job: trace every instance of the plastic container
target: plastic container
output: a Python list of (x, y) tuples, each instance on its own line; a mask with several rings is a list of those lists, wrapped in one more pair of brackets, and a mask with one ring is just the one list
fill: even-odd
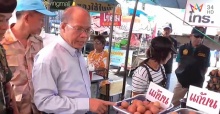
[(182, 108), (186, 108), (186, 103), (187, 99), (185, 98), (181, 99), (180, 100), (180, 107)]
[[(192, 114), (190, 113), (195, 114), (208, 114), (208, 113), (197, 111), (192, 109), (186, 108), (180, 108), (172, 112), (176, 112), (179, 114)], [(173, 113), (171, 112), (167, 114), (171, 114)]]
[[(126, 101), (130, 103), (131, 101), (135, 99), (143, 101), (147, 100), (149, 100), (144, 97), (147, 95), (143, 94), (141, 94), (136, 96), (135, 96), (131, 98), (125, 99), (123, 101)], [(118, 101), (120, 102), (116, 102), (116, 106), (113, 106), (113, 107), (117, 112), (118, 110), (118, 114), (132, 114), (128, 112), (119, 108), (120, 105), (121, 107), (121, 103), (122, 101)], [(170, 107), (160, 112), (159, 114), (161, 114), (166, 111), (172, 108), (173, 108), (174, 105), (172, 104), (171, 103)]]

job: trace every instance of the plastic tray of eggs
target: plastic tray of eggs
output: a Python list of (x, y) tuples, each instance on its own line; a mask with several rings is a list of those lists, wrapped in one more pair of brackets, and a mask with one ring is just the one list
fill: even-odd
[(163, 109), (160, 107), (160, 103), (156, 101), (157, 102), (150, 102), (147, 98), (146, 100), (145, 94), (141, 94), (139, 95), (132, 97), (134, 98), (129, 98), (122, 101), (120, 101), (115, 104), (118, 104), (112, 107), (117, 111), (118, 111), (118, 114), (161, 114), (166, 111), (172, 108), (173, 108), (173, 104), (171, 104), (169, 108), (165, 109)]
[(211, 80), (207, 81), (208, 85), (207, 84), (207, 89), (217, 92), (220, 92), (220, 71), (218, 69), (214, 69), (216, 70), (213, 70), (209, 73), (210, 79)]
[(208, 114), (203, 112), (202, 112), (191, 109), (187, 108), (180, 108), (172, 112), (168, 113), (169, 114)]

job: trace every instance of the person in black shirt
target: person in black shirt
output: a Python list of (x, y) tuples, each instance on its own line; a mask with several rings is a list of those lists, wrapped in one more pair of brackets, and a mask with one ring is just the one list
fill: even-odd
[(172, 101), (172, 102), (174, 106), (178, 106), (180, 103), (180, 101), (179, 100), (183, 98), (189, 89), (189, 87), (190, 85), (202, 88), (205, 79), (205, 75), (209, 66), (210, 66), (210, 48), (204, 45), (203, 44), (203, 40), (205, 32), (206, 34), (206, 29), (203, 27), (199, 27), (197, 26), (193, 28), (191, 33), (190, 36), (190, 42), (183, 45), (179, 47), (179, 52), (177, 55), (176, 61), (178, 62), (178, 66), (175, 72), (178, 81), (177, 84), (176, 84), (173, 92), (174, 94)]
[[(172, 71), (173, 58), (173, 54), (172, 52), (171, 57), (166, 64), (164, 64), (165, 71), (167, 78), (166, 85), (166, 89), (169, 89), (170, 83), (170, 79)], [(177, 41), (172, 37), (170, 36), (172, 35), (170, 35), (172, 31), (172, 27), (171, 23), (166, 23), (163, 27), (164, 32), (163, 30), (163, 36), (167, 38), (172, 42), (174, 47), (175, 47), (176, 50), (177, 48)]]

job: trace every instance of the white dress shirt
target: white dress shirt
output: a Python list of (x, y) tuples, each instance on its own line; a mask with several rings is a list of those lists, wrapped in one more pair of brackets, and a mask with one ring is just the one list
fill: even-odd
[(37, 54), (35, 58), (32, 76), (33, 85), (34, 89), (34, 100), (35, 104), (39, 110), (47, 113), (64, 114), (85, 114), (89, 109), (89, 98), (91, 97), (91, 93), (90, 88), (91, 84), (87, 68), (86, 63), (81, 52), (73, 48), (65, 41), (60, 36), (56, 41), (45, 47)]
[(61, 36), (53, 34), (45, 33), (45, 32), (43, 29), (40, 35), (42, 37), (43, 41), (43, 43), (44, 47), (50, 44), (51, 42), (52, 44), (55, 40), (59, 39), (57, 38)]

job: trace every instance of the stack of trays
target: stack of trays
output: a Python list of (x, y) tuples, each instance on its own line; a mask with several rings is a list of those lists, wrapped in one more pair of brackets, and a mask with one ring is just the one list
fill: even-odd
[(203, 112), (202, 112), (191, 109), (187, 108), (180, 108), (172, 112), (168, 113), (169, 114), (208, 114)]

